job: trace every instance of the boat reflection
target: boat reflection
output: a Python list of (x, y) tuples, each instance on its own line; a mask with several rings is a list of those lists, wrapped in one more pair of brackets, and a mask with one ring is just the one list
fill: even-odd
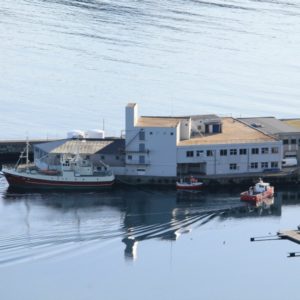
[[(178, 239), (183, 234), (187, 234), (197, 227), (197, 230), (214, 219), (218, 222), (222, 222), (228, 218), (281, 216), (281, 197), (277, 197), (255, 206), (251, 206), (240, 201), (236, 194), (216, 193), (178, 193), (172, 190), (157, 190), (142, 188), (144, 189), (123, 189), (107, 192), (83, 193), (52, 193), (48, 192), (38, 193), (26, 193), (9, 189), (3, 194), (3, 203), (8, 206), (24, 201), (26, 208), (26, 226), (30, 232), (30, 223), (35, 221), (34, 216), (30, 216), (29, 212), (37, 209), (50, 210), (52, 222), (61, 225), (69, 235), (71, 231), (73, 235), (71, 242), (82, 242), (99, 241), (104, 239), (115, 238), (119, 239), (125, 244), (124, 255), (126, 259), (136, 259), (138, 243), (151, 239), (156, 239), (173, 241)], [(66, 220), (60, 216), (67, 213), (74, 220), (66, 224)], [(45, 222), (38, 225), (50, 228), (51, 224)], [(73, 231), (66, 227), (76, 224), (77, 228)], [(106, 219), (108, 214), (111, 218), (108, 223)]]

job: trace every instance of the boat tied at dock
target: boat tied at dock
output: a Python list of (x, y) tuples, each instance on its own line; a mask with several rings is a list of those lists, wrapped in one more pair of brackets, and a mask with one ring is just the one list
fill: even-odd
[(176, 182), (176, 189), (179, 190), (198, 190), (202, 189), (203, 183), (204, 182), (199, 182), (198, 179), (192, 176), (187, 177), (189, 178), (180, 178), (179, 181)]
[[(54, 189), (58, 188), (63, 189), (94, 189), (110, 187), (114, 184), (115, 178), (109, 167), (100, 160), (96, 164), (90, 160), (88, 156), (83, 156), (78, 153), (61, 154), (60, 163), (57, 168), (53, 169), (46, 167), (42, 168), (43, 164), (39, 166), (29, 162), (28, 155), (29, 143), (27, 142), (25, 150), (21, 154), (19, 160), (13, 169), (3, 168), (2, 172), (11, 187), (26, 188), (50, 188)], [(25, 164), (19, 164), (23, 157), (27, 160)]]

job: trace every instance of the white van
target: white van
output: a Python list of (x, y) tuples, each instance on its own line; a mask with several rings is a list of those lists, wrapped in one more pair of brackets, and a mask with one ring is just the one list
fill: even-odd
[(297, 166), (298, 162), (297, 163), (297, 158), (291, 157), (287, 158), (284, 158), (282, 161), (282, 167), (290, 167)]

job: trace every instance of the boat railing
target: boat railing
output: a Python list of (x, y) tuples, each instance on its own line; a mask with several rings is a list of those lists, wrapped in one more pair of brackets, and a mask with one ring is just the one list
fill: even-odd
[(92, 174), (95, 176), (111, 176), (112, 175), (112, 171), (108, 170), (110, 171), (96, 171)]

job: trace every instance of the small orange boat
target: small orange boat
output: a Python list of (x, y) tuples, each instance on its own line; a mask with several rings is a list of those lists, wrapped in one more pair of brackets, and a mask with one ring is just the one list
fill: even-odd
[(253, 186), (250, 187), (248, 191), (245, 191), (240, 194), (240, 197), (241, 201), (259, 202), (265, 199), (273, 197), (274, 193), (274, 187), (269, 184), (270, 183), (265, 182), (264, 183), (262, 179), (259, 179), (258, 183), (257, 183)]

